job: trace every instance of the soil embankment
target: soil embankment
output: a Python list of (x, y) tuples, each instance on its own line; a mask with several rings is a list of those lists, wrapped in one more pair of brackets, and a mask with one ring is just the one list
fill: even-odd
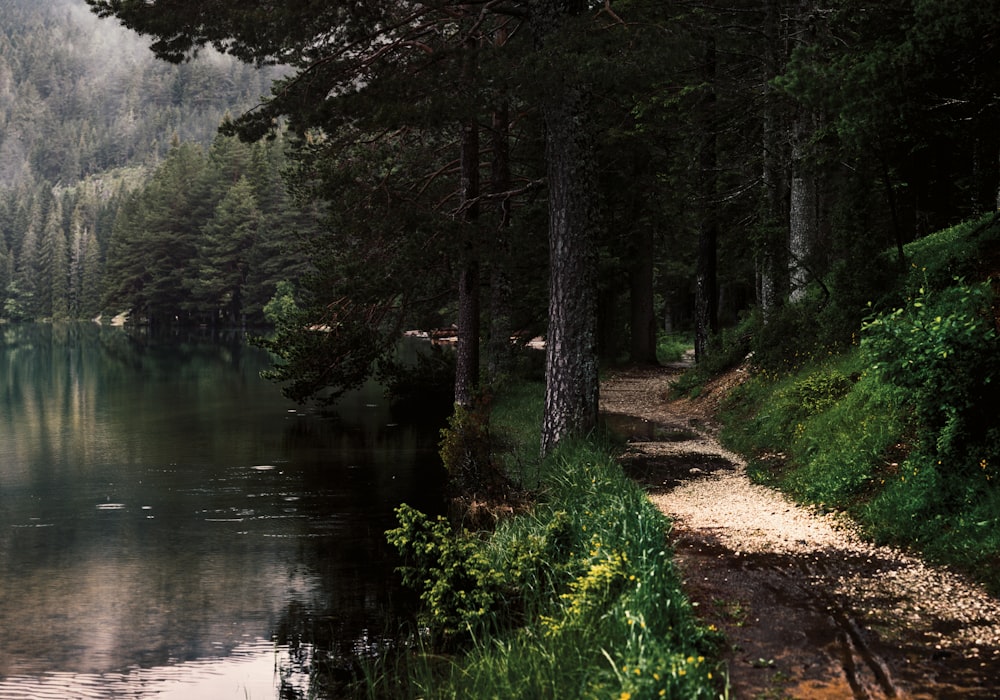
[(734, 374), (709, 387), (698, 401), (667, 399), (668, 387), (680, 368), (635, 368), (613, 372), (601, 386), (601, 414), (615, 431), (629, 438), (622, 460), (627, 472), (646, 487), (653, 502), (675, 522), (670, 536), (689, 597), (697, 604), (705, 622), (719, 627), (727, 637), (726, 660), (734, 699), (858, 699), (865, 698), (1000, 699), (1000, 602), (962, 577), (897, 550), (864, 542), (844, 519), (797, 506), (777, 492), (748, 481), (741, 458), (724, 450), (715, 439), (713, 419), (718, 399), (740, 377)]

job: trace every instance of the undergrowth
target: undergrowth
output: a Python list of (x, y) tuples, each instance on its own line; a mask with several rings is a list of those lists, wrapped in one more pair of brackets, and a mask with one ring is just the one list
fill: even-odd
[(849, 512), (875, 541), (916, 548), (931, 560), (964, 568), (1000, 594), (1000, 428), (993, 417), (1000, 394), (1000, 339), (997, 334), (996, 301), (989, 281), (973, 281), (955, 274), (974, 274), (997, 230), (992, 219), (963, 225), (921, 240), (906, 249), (911, 267), (892, 292), (874, 305), (851, 345), (788, 357), (785, 366), (758, 367), (752, 378), (731, 395), (724, 417), (723, 441), (751, 458), (751, 473), (807, 502)]
[(403, 654), (387, 655), (369, 668), (364, 691), (370, 698), (595, 698), (621, 700), (648, 698), (719, 698), (724, 683), (712, 653), (719, 640), (714, 628), (700, 626), (683, 594), (666, 540), (669, 524), (637, 485), (627, 478), (608, 447), (596, 439), (563, 446), (543, 462), (537, 459), (539, 414), (541, 386), (521, 386), (497, 399), (491, 433), (500, 436), (508, 466), (530, 480), (539, 497), (530, 510), (503, 520), (490, 532), (456, 531), (446, 520), (429, 518), (404, 505), (398, 511), (400, 526), (387, 535), (404, 557), (403, 577), (420, 595), (423, 604), (412, 643)]
[(693, 350), (693, 341), (689, 334), (671, 333), (661, 332), (657, 333), (657, 342), (656, 355), (658, 362), (665, 364), (668, 363), (674, 363), (682, 361), (687, 353)]

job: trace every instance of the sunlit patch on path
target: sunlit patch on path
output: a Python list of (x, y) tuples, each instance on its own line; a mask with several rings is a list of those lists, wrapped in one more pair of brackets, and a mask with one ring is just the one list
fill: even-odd
[(872, 699), (883, 698), (992, 700), (1000, 696), (1000, 603), (961, 576), (891, 548), (875, 546), (863, 540), (843, 517), (800, 507), (773, 490), (750, 482), (739, 457), (724, 450), (713, 437), (712, 395), (705, 403), (668, 400), (669, 384), (678, 369), (641, 368), (612, 374), (602, 386), (602, 410), (609, 428), (625, 439), (621, 460), (625, 471), (646, 487), (652, 501), (675, 522), (670, 535), (688, 594), (707, 622), (724, 630), (728, 645), (723, 654), (729, 670), (732, 698)]

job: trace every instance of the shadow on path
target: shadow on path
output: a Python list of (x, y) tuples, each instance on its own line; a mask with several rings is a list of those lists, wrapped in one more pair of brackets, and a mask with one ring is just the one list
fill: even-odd
[[(892, 550), (853, 543), (844, 547), (799, 538), (792, 548), (767, 545), (770, 524), (760, 530), (761, 547), (736, 548), (725, 523), (679, 517), (670, 536), (687, 592), (706, 624), (714, 624), (725, 633), (728, 646), (724, 653), (733, 699), (865, 699), (886, 698), (995, 700), (1000, 697), (1000, 649), (973, 641), (954, 641), (962, 626), (977, 627), (974, 613), (965, 626), (947, 615), (938, 617), (916, 593), (886, 584), (912, 566), (912, 560)], [(664, 387), (671, 372), (644, 370), (610, 376), (601, 401), (606, 426), (628, 441), (622, 462), (627, 474), (645, 487), (653, 499), (708, 481), (719, 481), (719, 499), (727, 498), (727, 486), (746, 479), (742, 469), (708, 436), (691, 426), (702, 426), (705, 416), (687, 414), (685, 406), (666, 401)], [(772, 521), (776, 514), (773, 499), (760, 504)], [(739, 522), (731, 525), (754, 534), (752, 522)], [(928, 578), (926, 587), (939, 586), (938, 578)]]

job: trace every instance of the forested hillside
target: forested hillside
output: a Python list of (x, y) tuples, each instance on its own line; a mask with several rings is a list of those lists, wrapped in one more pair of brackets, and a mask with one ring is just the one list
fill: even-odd
[[(134, 321), (220, 323), (258, 319), (283, 278), (276, 349), (286, 360), (278, 372), (301, 398), (356, 383), (389, 355), (403, 324), (458, 323), (456, 397), (468, 406), (479, 379), (504, 376), (511, 335), (547, 334), (552, 437), (595, 424), (598, 357), (654, 362), (659, 328), (693, 330), (699, 360), (712, 356), (721, 329), (753, 314), (756, 352), (792, 350), (791, 338), (829, 349), (848, 342), (882, 289), (908, 266), (905, 243), (997, 206), (1000, 28), (991, 7), (966, 0), (913, 0), (885, 3), (736, 0), (725, 5), (644, 0), (613, 2), (402, 3), (274, 5), (260, 2), (170, 3), (51, 0), (5, 4), (0, 87), (5, 93), (0, 154), (3, 315), (9, 319), (77, 317), (128, 312)], [(244, 146), (212, 133), (228, 109), (234, 118), (225, 133), (271, 145)], [(289, 66), (272, 93), (262, 67)], [(282, 162), (293, 177), (277, 185)]]
[(153, 60), (146, 41), (110, 23), (98, 21), (83, 3), (66, 0), (10, 0), (0, 10), (0, 186), (9, 187), (33, 180), (66, 185), (114, 168), (137, 165), (152, 166), (168, 152), (172, 136), (208, 145), (226, 111), (250, 108), (270, 93), (271, 74), (263, 73), (232, 59), (208, 56), (199, 61), (176, 66)]
[[(254, 152), (232, 139), (212, 145), (226, 113), (243, 113), (268, 95), (277, 69), (261, 70), (209, 51), (200, 60), (173, 66), (154, 59), (145, 40), (90, 13), (85, 3), (68, 0), (14, 0), (0, 4), (0, 316), (6, 320), (92, 318), (104, 310), (145, 312), (147, 279), (170, 267), (172, 276), (185, 272), (183, 299), (161, 295), (153, 312), (169, 307), (169, 317), (241, 317), (244, 299), (259, 320), (262, 306), (274, 291), (273, 269), (249, 271), (248, 259), (231, 260), (219, 235), (220, 217), (244, 216), (242, 236), (247, 237), (247, 226), (266, 226), (271, 236), (254, 254), (278, 267), (284, 262), (273, 253), (282, 229), (273, 218), (289, 216), (278, 171), (284, 156), (279, 145), (259, 146)], [(159, 213), (173, 228), (175, 239), (164, 241), (165, 231), (149, 222), (137, 232), (138, 216), (154, 217), (153, 193), (140, 194), (151, 181), (201, 203), (186, 231), (179, 210)], [(160, 239), (172, 252), (151, 264), (152, 239)], [(251, 178), (264, 201), (247, 203)], [(195, 244), (203, 226), (213, 227), (214, 238)], [(178, 173), (175, 166), (186, 158), (188, 172)], [(234, 282), (232, 268), (247, 278)], [(171, 172), (185, 179), (170, 183)], [(186, 206), (179, 198), (170, 207)], [(154, 282), (159, 290), (171, 286)], [(245, 218), (261, 217), (247, 225)]]

